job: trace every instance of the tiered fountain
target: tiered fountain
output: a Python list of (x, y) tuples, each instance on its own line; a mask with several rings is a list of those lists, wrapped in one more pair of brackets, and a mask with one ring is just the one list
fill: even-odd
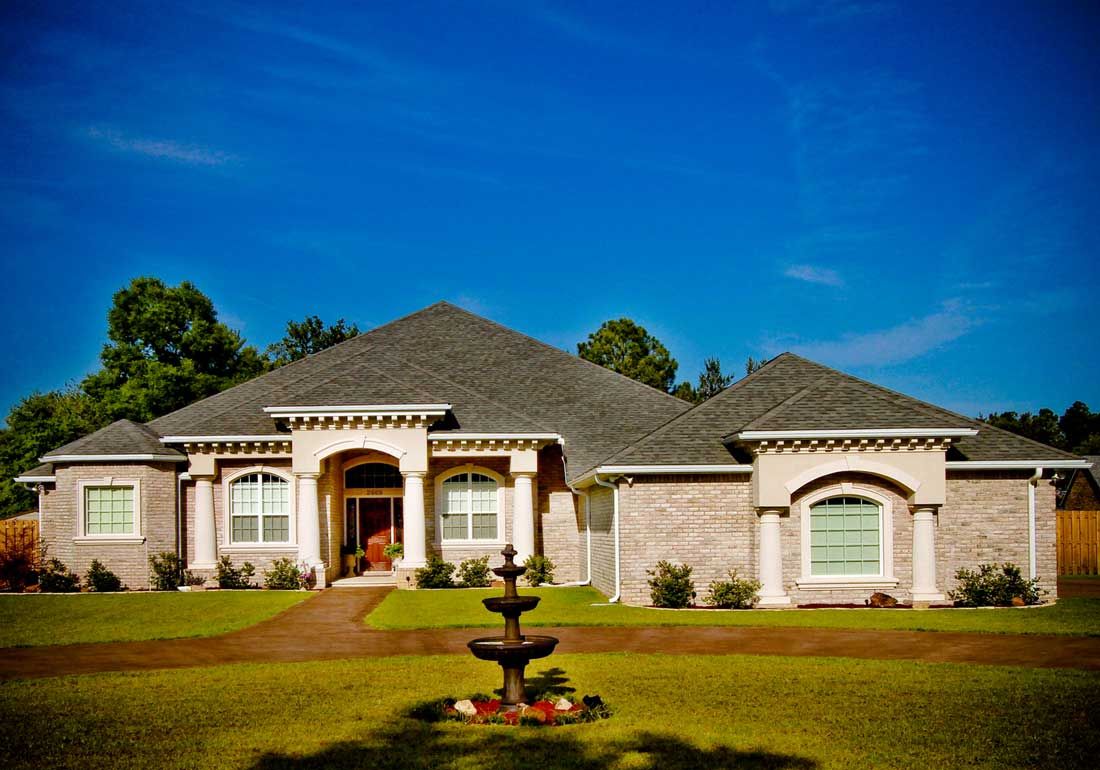
[(515, 550), (510, 542), (501, 553), (505, 558), (504, 566), (491, 570), (505, 581), (505, 592), (503, 597), (484, 598), (483, 603), (490, 612), (503, 614), (505, 621), (505, 632), (503, 636), (477, 638), (467, 643), (471, 651), (478, 659), (498, 662), (502, 668), (504, 676), (501, 706), (513, 708), (526, 701), (524, 671), (529, 661), (550, 655), (558, 643), (558, 639), (550, 636), (520, 634), (519, 616), (524, 612), (534, 609), (540, 601), (540, 596), (519, 596), (516, 589), (516, 579), (526, 571), (526, 567), (514, 564)]

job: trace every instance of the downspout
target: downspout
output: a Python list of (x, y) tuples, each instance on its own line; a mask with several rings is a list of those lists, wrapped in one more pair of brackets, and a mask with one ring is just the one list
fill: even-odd
[(1043, 467), (1036, 467), (1034, 475), (1028, 479), (1028, 538), (1029, 560), (1029, 579), (1035, 579), (1037, 575), (1036, 532), (1036, 490), (1039, 481), (1042, 477)]
[(613, 497), (613, 519), (615, 570), (615, 594), (609, 599), (607, 603), (619, 603), (621, 596), (621, 566), (620, 559), (619, 488), (617, 482), (602, 481), (597, 473), (592, 477), (598, 485), (612, 489)]

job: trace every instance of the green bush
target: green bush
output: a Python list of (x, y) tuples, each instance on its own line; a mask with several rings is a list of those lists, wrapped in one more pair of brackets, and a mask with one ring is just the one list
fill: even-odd
[(491, 585), (488, 555), (478, 558), (473, 558), (465, 560), (459, 565), (458, 572), (459, 585), (466, 588), (487, 587)]
[(179, 556), (175, 553), (166, 551), (149, 557), (149, 561), (152, 574), (150, 578), (150, 582), (154, 590), (161, 591), (175, 591), (181, 583), (182, 571)]
[(204, 576), (194, 574), (189, 570), (185, 570), (183, 574), (183, 585), (190, 586), (200, 586), (205, 584), (206, 580)]
[(245, 589), (254, 587), (251, 579), (255, 574), (255, 567), (249, 562), (245, 561), (240, 569), (234, 568), (231, 559), (228, 555), (223, 555), (218, 562), (216, 575), (220, 589)]
[(38, 573), (39, 590), (46, 593), (67, 593), (79, 591), (80, 580), (78, 575), (72, 573), (60, 560), (54, 558), (45, 561)]
[(651, 596), (654, 606), (666, 608), (684, 608), (690, 605), (695, 596), (694, 584), (691, 579), (692, 567), (685, 565), (678, 565), (662, 560), (657, 563), (655, 570), (646, 572), (652, 577), (648, 581), (651, 591)]
[(399, 542), (395, 542), (384, 547), (383, 552), (384, 556), (392, 561), (403, 558), (403, 544)]
[(437, 555), (433, 554), (428, 557), (426, 566), (415, 571), (415, 577), (417, 588), (450, 588), (454, 587), (452, 575), (455, 571), (455, 564), (445, 561)]
[(948, 593), (956, 606), (965, 607), (990, 606), (1011, 606), (1015, 598), (1027, 605), (1041, 604), (1041, 595), (1047, 593), (1038, 587), (1038, 579), (1025, 579), (1016, 565), (1007, 562), (1003, 564), (981, 564), (976, 572), (964, 568), (957, 571), (955, 577), (959, 584), (957, 588)]
[(290, 558), (281, 558), (273, 561), (270, 569), (264, 573), (264, 588), (275, 590), (297, 590), (301, 588), (303, 575), (302, 571), (296, 563)]
[(524, 565), (527, 569), (524, 574), (524, 578), (530, 586), (535, 587), (544, 584), (552, 583), (554, 579), (554, 572), (556, 565), (547, 557), (539, 555), (532, 555), (525, 560)]
[(99, 560), (93, 560), (85, 576), (85, 582), (91, 592), (117, 592), (122, 590), (122, 583), (120, 578), (103, 565)]
[(728, 580), (716, 580), (711, 582), (709, 586), (709, 592), (704, 601), (708, 605), (719, 608), (746, 609), (752, 607), (759, 598), (758, 593), (761, 586), (760, 582), (756, 580), (739, 578), (736, 570), (732, 569), (728, 572)]

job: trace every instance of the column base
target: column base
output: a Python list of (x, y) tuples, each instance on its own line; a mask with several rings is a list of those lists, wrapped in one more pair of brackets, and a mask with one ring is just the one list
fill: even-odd
[(791, 598), (786, 595), (781, 595), (779, 596), (761, 596), (758, 600), (755, 606), (758, 607), (770, 607), (791, 606)]
[(214, 562), (194, 562), (187, 565), (186, 569), (193, 570), (215, 570), (218, 565)]
[(416, 589), (415, 567), (409, 566), (403, 562), (395, 571), (395, 579), (397, 588), (402, 590), (409, 589)]
[(946, 599), (945, 595), (941, 593), (929, 592), (918, 592), (914, 591), (911, 595), (911, 602), (934, 602), (945, 601)]

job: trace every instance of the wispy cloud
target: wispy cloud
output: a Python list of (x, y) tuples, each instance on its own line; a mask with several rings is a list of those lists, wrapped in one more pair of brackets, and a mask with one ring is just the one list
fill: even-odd
[(839, 339), (814, 341), (793, 345), (792, 349), (811, 358), (838, 367), (882, 366), (901, 363), (915, 359), (965, 335), (981, 323), (974, 309), (957, 300), (951, 300), (944, 303), (937, 312), (884, 329), (842, 335)]
[(790, 265), (784, 272), (784, 276), (809, 283), (838, 287), (843, 285), (844, 281), (836, 270), (807, 264)]
[(239, 162), (241, 158), (230, 153), (199, 145), (181, 143), (173, 140), (131, 136), (112, 128), (97, 126), (90, 126), (85, 131), (86, 136), (93, 140), (103, 143), (119, 151), (194, 166), (217, 167)]

